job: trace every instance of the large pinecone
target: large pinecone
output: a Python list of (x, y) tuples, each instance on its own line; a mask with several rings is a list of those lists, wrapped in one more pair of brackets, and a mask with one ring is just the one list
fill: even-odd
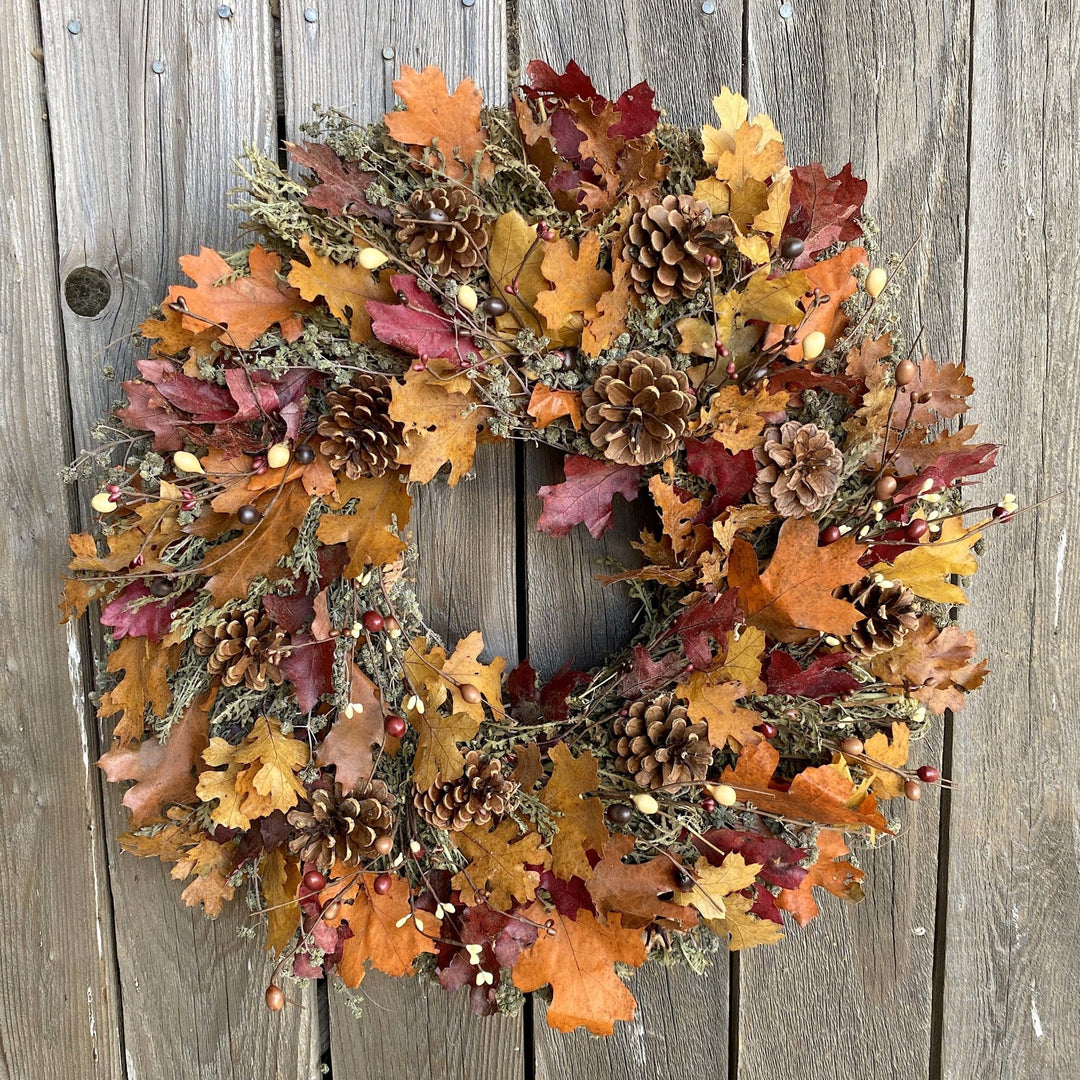
[(834, 596), (853, 604), (862, 616), (847, 636), (842, 639), (843, 646), (851, 652), (866, 658), (899, 646), (908, 633), (918, 627), (919, 619), (915, 607), (914, 591), (900, 583), (891, 582), (876, 575), (837, 589)]
[(688, 783), (705, 780), (712, 758), (712, 747), (708, 741), (708, 729), (706, 723), (691, 723), (686, 708), (669, 693), (650, 700), (639, 700), (630, 705), (628, 715), (616, 717), (610, 748), (616, 756), (616, 767), (621, 771), (630, 774), (642, 788), (678, 792)]
[(707, 275), (705, 256), (718, 254), (717, 239), (706, 231), (713, 216), (708, 204), (687, 194), (669, 194), (659, 201), (638, 206), (633, 212), (627, 231), (622, 257), (630, 262), (633, 286), (640, 295), (653, 295), (662, 305), (680, 297), (692, 298)]
[(663, 460), (675, 450), (685, 431), (694, 400), (689, 391), (689, 382), (685, 372), (673, 368), (666, 358), (633, 351), (622, 360), (606, 364), (592, 385), (584, 390), (582, 399), (585, 409), (584, 423), (593, 445), (603, 451), (605, 458), (620, 464), (647, 464)]
[(417, 790), (414, 799), (414, 806), (421, 816), (434, 827), (445, 830), (459, 831), (473, 824), (482, 825), (505, 813), (510, 800), (517, 788), (516, 784), (502, 774), (500, 760), (485, 761), (476, 750), (466, 752), (464, 773), (458, 779), (445, 783), (440, 777), (426, 790)]
[(223, 686), (230, 687), (245, 683), (251, 690), (264, 691), (271, 685), (280, 685), (283, 681), (283, 674), (278, 666), (280, 656), (279, 651), (285, 639), (285, 631), (274, 625), (266, 614), (256, 609), (248, 610), (241, 606), (224, 611), (216, 623), (198, 631), (194, 639), (194, 646), (199, 654), (209, 657), (207, 666), (211, 675), (221, 675)]
[(459, 187), (440, 187), (432, 189), (419, 189), (413, 192), (407, 205), (397, 207), (395, 218), (398, 225), (397, 238), (406, 248), (407, 254), (414, 259), (420, 258), (435, 267), (439, 274), (463, 276), (479, 265), (488, 242), (488, 233), (479, 199), (469, 190)]
[(398, 448), (402, 443), (401, 426), (391, 419), (388, 412), (391, 395), (390, 381), (383, 375), (371, 373), (356, 373), (352, 381), (327, 394), (326, 403), (328, 411), (318, 422), (318, 434), (323, 437), (319, 448), (335, 471), (344, 470), (349, 479), (357, 479), (363, 476), (380, 477), (395, 463)]
[(309, 795), (310, 809), (297, 808), (288, 812), (287, 820), (298, 833), (288, 841), (289, 850), (303, 861), (313, 863), (324, 873), (329, 872), (335, 861), (351, 865), (376, 856), (375, 845), (379, 838), (392, 835), (395, 823), (392, 810), (395, 800), (382, 780), (363, 781), (353, 792), (344, 792), (340, 784), (335, 783), (332, 789), (318, 788)]
[(839, 485), (842, 457), (828, 433), (814, 424), (789, 421), (778, 427), (766, 428), (764, 444), (753, 451), (758, 468), (754, 489), (755, 500), (786, 517), (803, 518), (820, 511), (832, 496)]

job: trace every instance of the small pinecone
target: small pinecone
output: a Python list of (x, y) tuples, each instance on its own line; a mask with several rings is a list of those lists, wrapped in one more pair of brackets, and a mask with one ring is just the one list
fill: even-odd
[(673, 368), (666, 358), (633, 351), (622, 360), (606, 364), (590, 387), (583, 391), (582, 400), (586, 410), (584, 420), (593, 446), (603, 451), (605, 457), (619, 464), (646, 464), (661, 461), (675, 450), (685, 431), (694, 400), (689, 391), (689, 382), (685, 372)]
[(758, 468), (754, 491), (756, 501), (786, 517), (803, 518), (820, 511), (836, 491), (839, 484), (842, 456), (827, 432), (812, 423), (801, 424), (797, 421), (788, 421), (780, 427), (766, 428), (764, 444), (753, 451)]
[(207, 666), (211, 675), (221, 675), (223, 686), (232, 687), (244, 682), (251, 690), (264, 691), (271, 685), (277, 686), (283, 682), (283, 674), (278, 666), (279, 657), (278, 652), (285, 639), (285, 631), (274, 625), (266, 614), (258, 610), (246, 610), (241, 606), (222, 612), (218, 622), (198, 631), (194, 639), (194, 645), (198, 653), (209, 657)]
[(715, 239), (705, 233), (712, 216), (709, 205), (689, 195), (669, 194), (660, 201), (641, 205), (632, 213), (622, 257), (631, 263), (631, 277), (635, 290), (641, 295), (653, 295), (659, 303), (666, 304), (679, 297), (692, 298), (707, 275), (704, 256), (717, 253)]
[(375, 844), (380, 837), (392, 835), (395, 824), (392, 808), (395, 800), (382, 780), (363, 781), (353, 792), (345, 793), (340, 784), (335, 783), (332, 789), (319, 788), (309, 794), (310, 810), (298, 808), (288, 812), (287, 820), (298, 833), (288, 841), (289, 850), (303, 861), (314, 863), (323, 874), (329, 872), (335, 862), (353, 864), (376, 855)]
[(706, 723), (691, 723), (684, 706), (667, 693), (650, 701), (640, 700), (632, 703), (627, 716), (616, 717), (610, 748), (616, 756), (616, 768), (631, 775), (644, 790), (662, 788), (673, 793), (683, 789), (679, 785), (705, 780), (712, 758), (712, 748), (708, 741), (708, 729)]
[(460, 187), (418, 189), (411, 194), (408, 204), (397, 207), (395, 218), (398, 225), (397, 238), (406, 248), (407, 253), (412, 259), (422, 258), (443, 276), (466, 274), (479, 265), (488, 242), (488, 230), (482, 215), (481, 203), (472, 192)]
[(433, 827), (457, 832), (473, 824), (482, 825), (504, 814), (510, 800), (518, 786), (502, 774), (500, 760), (484, 761), (476, 750), (466, 752), (464, 773), (452, 782), (443, 782), (440, 777), (426, 790), (416, 790), (414, 805), (419, 814)]
[(867, 658), (899, 646), (908, 633), (918, 627), (919, 621), (915, 606), (914, 592), (903, 584), (873, 577), (868, 577), (850, 585), (843, 586), (833, 595), (853, 604), (863, 617), (842, 641), (843, 647), (856, 654)]
[(319, 448), (335, 471), (343, 470), (350, 479), (381, 476), (394, 464), (401, 441), (401, 427), (390, 418), (388, 410), (391, 397), (391, 387), (388, 379), (380, 374), (356, 373), (352, 381), (327, 394), (326, 402), (328, 413), (318, 421), (318, 434), (323, 437)]

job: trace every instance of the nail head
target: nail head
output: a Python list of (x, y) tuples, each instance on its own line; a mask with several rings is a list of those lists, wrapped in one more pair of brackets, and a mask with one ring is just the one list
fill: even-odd
[(475, 5), (475, 0), (461, 0), (463, 6), (467, 7), (471, 7)]
[(315, 23), (318, 19), (318, 14), (317, 10), (311, 7), (307, 7), (304, 11), (303, 15), (306, 22), (311, 23)]
[(230, 18), (234, 12), (229, 4), (220, 4), (217, 9), (217, 13), (220, 18), (225, 19)]
[(385, 46), (382, 50), (382, 57), (386, 60), (392, 60), (395, 56), (395, 51), (393, 47), (389, 46)]
[(70, 33), (74, 35), (78, 34), (81, 30), (81, 24), (77, 19), (72, 19), (67, 24), (67, 28)]
[(717, 5), (716, 4), (716, 0), (703, 0), (701, 7), (702, 12), (707, 15), (711, 15), (715, 13)]
[(159, 60), (155, 60), (152, 64), (152, 71), (157, 74), (161, 74), (165, 71), (165, 66), (163, 62)]
[(793, 13), (793, 9), (790, 3), (783, 3), (779, 9), (780, 16), (785, 19), (790, 19)]

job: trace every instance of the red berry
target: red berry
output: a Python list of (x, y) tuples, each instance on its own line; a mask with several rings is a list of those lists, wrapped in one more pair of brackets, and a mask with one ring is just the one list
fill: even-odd
[(707, 813), (712, 813), (716, 807), (715, 799), (711, 797), (707, 797), (702, 800), (701, 807)]
[(841, 539), (841, 533), (838, 526), (834, 525), (830, 525), (821, 531), (819, 535), (819, 546), (827, 546), (832, 544)]
[(303, 884), (306, 891), (312, 893), (319, 893), (326, 887), (327, 879), (325, 875), (317, 870), (310, 870), (304, 875)]
[(399, 739), (403, 737), (406, 731), (407, 727), (406, 721), (399, 715), (392, 714), (386, 717), (384, 723), (384, 729), (391, 737)]
[(369, 610), (363, 614), (362, 619), (363, 626), (368, 632), (375, 633), (381, 631), (385, 624), (384, 616), (378, 612), (373, 610)]
[(252, 471), (257, 474), (261, 474), (267, 471), (268, 467), (265, 457), (261, 456), (256, 456), (252, 462)]
[(420, 372), (426, 370), (426, 362), (423, 360), (417, 360), (412, 363), (411, 368), (413, 371)]
[(729, 362), (726, 366), (726, 372), (729, 377), (734, 377), (737, 371), (736, 366), (734, 362)]
[(390, 875), (384, 873), (379, 875), (374, 879), (373, 888), (376, 894), (382, 896), (387, 894), (392, 889), (392, 879)]
[(714, 270), (720, 265), (720, 260), (718, 256), (712, 253), (707, 253), (702, 260), (707, 269)]
[(765, 721), (754, 728), (766, 739), (772, 739), (777, 735), (778, 731), (777, 727), (771, 722)]
[(919, 779), (926, 783), (935, 783), (939, 781), (941, 776), (940, 770), (933, 766), (929, 765), (925, 765), (918, 768), (917, 773)]
[(927, 534), (929, 526), (926, 520), (921, 518), (916, 518), (909, 523), (905, 530), (905, 537), (912, 541), (917, 541)]

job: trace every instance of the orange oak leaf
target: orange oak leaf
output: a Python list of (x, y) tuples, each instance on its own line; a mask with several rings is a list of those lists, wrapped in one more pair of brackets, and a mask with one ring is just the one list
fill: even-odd
[(612, 275), (608, 272), (597, 268), (596, 264), (601, 246), (599, 233), (589, 232), (581, 240), (576, 251), (565, 238), (559, 238), (546, 245), (542, 265), (542, 273), (552, 284), (551, 289), (538, 295), (534, 305), (537, 311), (556, 332), (568, 330), (580, 331), (585, 322), (597, 317), (597, 301), (612, 288)]
[(708, 723), (709, 741), (714, 748), (724, 750), (730, 739), (743, 746), (759, 742), (762, 737), (753, 727), (761, 722), (760, 714), (752, 710), (740, 707), (734, 703), (747, 695), (747, 691), (741, 683), (728, 680), (722, 673), (695, 670), (687, 681), (678, 685), (675, 693), (687, 703), (687, 712), (693, 722)]
[(819, 529), (811, 518), (791, 518), (784, 521), (779, 534), (775, 551), (766, 570), (759, 574), (757, 554), (746, 540), (736, 539), (732, 545), (728, 562), (728, 579), (731, 586), (739, 589), (739, 602), (750, 624), (761, 628), (778, 641), (795, 643), (807, 639), (815, 632), (838, 635), (847, 634), (860, 616), (854, 605), (832, 597), (836, 587), (860, 580), (866, 574), (858, 561), (867, 548), (849, 535), (831, 545), (819, 547)]
[(458, 779), (464, 771), (465, 757), (458, 745), (471, 739), (477, 734), (481, 721), (465, 713), (454, 713), (448, 716), (427, 708), (423, 713), (415, 709), (407, 709), (407, 718), (410, 724), (419, 734), (413, 760), (413, 780), (418, 790), (425, 791), (438, 780), (448, 782)]
[[(429, 648), (423, 636), (414, 639), (402, 662), (411, 686), (423, 699), (428, 710), (434, 712), (442, 706), (449, 696), (452, 700), (453, 711), (468, 715), (479, 721), (484, 717), (484, 700), (496, 713), (502, 710), (501, 683), (506, 659), (497, 657), (489, 663), (482, 663), (479, 658), (485, 648), (482, 633), (475, 631), (459, 640), (449, 658), (441, 645)], [(482, 701), (468, 701), (462, 694), (460, 686), (469, 683), (480, 691)]]
[[(895, 722), (891, 729), (891, 738), (880, 730), (866, 740), (864, 747), (865, 760), (862, 756), (858, 762), (871, 776), (870, 788), (878, 798), (896, 798), (904, 794), (905, 777), (891, 770), (901, 769), (906, 765), (909, 755), (909, 726), (901, 722)], [(875, 761), (892, 769), (876, 767)]]
[(375, 873), (357, 873), (350, 868), (336, 865), (330, 881), (319, 897), (324, 907), (338, 899), (343, 907), (337, 919), (327, 919), (328, 926), (345, 921), (353, 935), (345, 941), (338, 970), (346, 985), (354, 988), (362, 982), (369, 967), (395, 977), (412, 974), (414, 961), (422, 954), (435, 952), (441, 922), (430, 912), (418, 911), (413, 915), (410, 903), (410, 888), (408, 880), (391, 874), (391, 888), (382, 896), (374, 890)]
[(558, 879), (569, 880), (573, 875), (587, 881), (592, 871), (586, 851), (602, 852), (609, 835), (604, 825), (603, 808), (599, 798), (587, 795), (598, 787), (597, 763), (592, 753), (586, 750), (576, 759), (564, 743), (558, 742), (548, 752), (554, 766), (551, 776), (539, 796), (544, 805), (560, 816), (557, 832), (552, 839), (553, 870)]
[(337, 718), (317, 750), (316, 761), (321, 767), (334, 767), (336, 780), (347, 791), (354, 789), (360, 782), (368, 780), (373, 772), (373, 749), (384, 744), (387, 737), (384, 728), (384, 713), (380, 692), (374, 683), (357, 664), (350, 662), (350, 687), (349, 700), (353, 707), (352, 716), (342, 715)]
[(194, 874), (195, 878), (182, 892), (181, 897), (190, 908), (201, 904), (207, 916), (215, 919), (220, 913), (224, 902), (232, 899), (235, 889), (227, 882), (235, 867), (235, 862), (232, 845), (219, 843), (209, 838), (201, 837), (195, 845), (187, 849), (177, 861), (171, 872), (171, 877), (176, 880), (183, 880)]
[(301, 914), (297, 896), (301, 881), (301, 870), (299, 860), (287, 854), (283, 847), (268, 850), (259, 861), (259, 873), (263, 896), (266, 902), (267, 928), (267, 949), (280, 954), (290, 942), (299, 924)]
[(193, 359), (210, 356), (213, 351), (212, 345), (220, 335), (220, 328), (214, 325), (204, 325), (195, 331), (185, 326), (182, 311), (167, 305), (163, 307), (161, 319), (150, 317), (138, 326), (139, 331), (145, 339), (155, 342), (150, 349), (151, 356), (174, 356), (188, 349), (188, 358), (183, 372), (191, 377), (198, 377), (198, 367), (194, 364), (194, 371), (188, 369)]
[(553, 933), (541, 933), (535, 942), (524, 950), (513, 969), (513, 982), (521, 990), (528, 993), (548, 984), (552, 989), (552, 1000), (546, 1015), (548, 1025), (565, 1033), (583, 1026), (596, 1035), (612, 1035), (615, 1020), (630, 1021), (637, 1005), (633, 996), (615, 972), (616, 962), (636, 968), (645, 962), (646, 954), (640, 929), (623, 928), (619, 915), (613, 914), (604, 922), (582, 909), (573, 920), (555, 909), (549, 912), (537, 902), (523, 911), (523, 916), (540, 924), (551, 919)]
[(193, 333), (200, 334), (210, 325), (218, 326), (217, 341), (239, 349), (249, 349), (256, 339), (277, 323), (286, 341), (295, 341), (302, 331), (303, 321), (299, 314), (309, 306), (296, 291), (279, 278), (282, 258), (257, 244), (249, 251), (248, 262), (249, 274), (240, 276), (213, 248), (201, 247), (199, 255), (182, 256), (179, 261), (184, 273), (198, 284), (194, 286), (172, 286), (163, 305), (180, 305), (183, 312), (182, 326)]
[[(400, 77), (393, 82), (393, 89), (406, 106), (404, 110), (386, 113), (384, 119), (391, 138), (405, 145), (432, 150), (426, 157), (427, 165), (458, 181), (471, 173), (476, 158), (485, 148), (487, 135), (480, 123), (482, 96), (472, 79), (466, 77), (450, 95), (444, 73), (436, 66), (427, 66), (421, 72), (402, 64)], [(477, 172), (481, 180), (488, 180), (495, 174), (492, 163), (486, 151), (481, 158)]]
[[(570, 344), (575, 339), (572, 333), (561, 333), (551, 327), (536, 313), (534, 305), (538, 296), (550, 287), (541, 270), (544, 254), (544, 245), (537, 242), (536, 229), (515, 209), (501, 215), (493, 226), (487, 257), (491, 295), (504, 298), (510, 310), (496, 320), (498, 329), (512, 333), (524, 327), (546, 337), (556, 345)], [(513, 285), (513, 292), (506, 292), (507, 285)]]
[(114, 687), (103, 694), (96, 714), (103, 719), (119, 714), (113, 733), (113, 740), (120, 748), (141, 740), (144, 730), (146, 706), (150, 706), (155, 715), (164, 716), (173, 698), (168, 679), (179, 662), (180, 646), (163, 647), (153, 643), (149, 638), (125, 636), (109, 654), (106, 666), (109, 673), (124, 671), (124, 676)]
[(109, 782), (136, 781), (124, 794), (123, 803), (131, 811), (130, 826), (135, 829), (160, 818), (164, 809), (170, 805), (190, 803), (195, 797), (196, 781), (195, 769), (208, 742), (208, 703), (205, 699), (193, 703), (172, 728), (164, 742), (154, 737), (147, 738), (135, 748), (117, 747), (104, 754), (97, 762)]
[(804, 926), (817, 916), (819, 910), (813, 891), (814, 886), (823, 887), (834, 895), (856, 904), (863, 899), (863, 891), (860, 883), (865, 876), (864, 872), (841, 858), (850, 852), (845, 843), (843, 833), (837, 830), (823, 830), (818, 834), (817, 843), (818, 857), (796, 889), (782, 889), (776, 899), (777, 906), (781, 909), (790, 912), (800, 926)]
[(749, 897), (738, 894), (725, 898), (725, 918), (721, 920), (710, 920), (709, 924), (715, 933), (728, 936), (728, 946), (730, 951), (740, 951), (762, 944), (772, 944), (784, 936), (781, 926), (770, 920), (756, 917), (750, 911), (754, 901)]
[(534, 829), (522, 834), (516, 822), (507, 818), (493, 828), (473, 825), (452, 834), (453, 842), (470, 861), (468, 866), (455, 875), (451, 886), (460, 891), (463, 902), (472, 906), (478, 902), (480, 893), (486, 894), (488, 904), (499, 911), (509, 911), (515, 902), (525, 904), (534, 900), (541, 875), (536, 868), (547, 869), (551, 866), (551, 854), (544, 846), (544, 840)]
[(580, 393), (574, 391), (555, 389), (539, 382), (534, 386), (527, 409), (529, 415), (535, 419), (536, 430), (542, 430), (559, 418), (565, 416), (570, 417), (575, 430), (580, 430), (582, 419), (582, 406)]
[(299, 246), (308, 259), (308, 267), (294, 260), (288, 278), (290, 284), (296, 287), (304, 300), (313, 301), (320, 297), (324, 299), (333, 316), (349, 327), (351, 341), (364, 342), (372, 338), (371, 320), (366, 307), (368, 299), (389, 303), (396, 299), (387, 274), (377, 279), (370, 270), (346, 263), (338, 263), (315, 251), (309, 236), (300, 237)]
[(722, 782), (734, 787), (741, 801), (748, 802), (762, 810), (798, 821), (830, 826), (869, 827), (881, 832), (889, 832), (885, 820), (878, 810), (873, 795), (858, 793), (845, 764), (810, 767), (797, 774), (786, 789), (773, 779), (780, 753), (768, 742), (762, 741), (744, 749), (734, 767), (728, 766), (722, 774)]
[(713, 395), (701, 415), (698, 434), (708, 434), (732, 453), (754, 448), (762, 443), (766, 414), (782, 411), (786, 406), (791, 395), (786, 391), (769, 392), (764, 384), (745, 394), (732, 383)]
[(368, 565), (383, 566), (393, 563), (407, 545), (397, 534), (408, 525), (412, 502), (406, 487), (392, 470), (377, 478), (363, 477), (354, 480), (339, 475), (336, 494), (325, 499), (331, 511), (320, 516), (316, 534), (319, 540), (326, 545), (344, 543), (350, 556), (342, 574), (349, 579), (361, 576)]
[(118, 530), (106, 538), (108, 555), (98, 556), (96, 542), (87, 534), (74, 534), (68, 539), (74, 556), (68, 567), (74, 571), (85, 571), (110, 574), (126, 570), (137, 557), (141, 556), (140, 570), (144, 573), (159, 571), (171, 572), (172, 567), (161, 559), (166, 547), (180, 536), (176, 503), (165, 498), (145, 502), (124, 518), (113, 522)]
[(634, 837), (622, 834), (611, 837), (605, 845), (601, 859), (594, 868), (587, 887), (599, 915), (607, 919), (613, 913), (621, 915), (621, 924), (628, 928), (642, 928), (657, 919), (669, 920), (686, 929), (697, 923), (696, 913), (685, 905), (686, 901), (660, 899), (664, 895), (677, 891), (676, 875), (682, 863), (661, 854), (645, 862), (629, 864), (622, 861), (635, 847)]
[(581, 346), (586, 355), (594, 358), (611, 345), (613, 341), (627, 330), (627, 317), (630, 311), (640, 308), (641, 302), (632, 286), (631, 263), (625, 260), (616, 260), (612, 287), (597, 299), (595, 307), (595, 316), (588, 320), (582, 333)]

